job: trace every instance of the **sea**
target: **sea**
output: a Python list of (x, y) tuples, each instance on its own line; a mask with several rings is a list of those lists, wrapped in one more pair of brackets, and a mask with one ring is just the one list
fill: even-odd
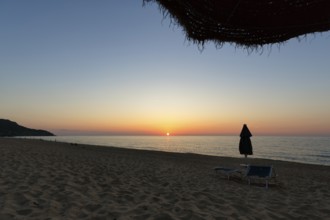
[[(34, 137), (34, 138), (53, 141), (82, 144), (108, 146), (133, 149), (139, 149), (170, 152), (189, 153), (218, 156), (233, 157), (239, 158), (244, 156), (239, 154), (238, 148), (240, 136), (54, 136), (52, 137)], [(248, 156), (252, 158), (258, 158), (288, 161), (303, 163), (323, 165), (330, 166), (330, 137), (293, 136), (254, 136), (251, 138), (253, 149), (253, 155)]]

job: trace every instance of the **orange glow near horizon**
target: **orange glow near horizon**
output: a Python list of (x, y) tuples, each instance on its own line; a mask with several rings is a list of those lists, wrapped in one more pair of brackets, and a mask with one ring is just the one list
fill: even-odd
[(106, 109), (106, 113), (101, 111), (96, 113), (86, 112), (83, 114), (78, 112), (74, 115), (62, 114), (58, 114), (58, 111), (54, 111), (46, 117), (38, 117), (32, 114), (21, 118), (7, 117), (24, 126), (32, 128), (47, 130), (57, 135), (130, 135), (145, 135), (168, 136), (197, 135), (239, 135), (243, 124), (247, 124), (253, 135), (329, 135), (330, 131), (330, 124), (321, 119), (312, 118), (303, 120), (301, 117), (277, 117), (274, 115), (266, 116), (260, 114), (257, 116), (252, 114), (248, 115), (239, 115), (237, 112), (220, 114), (216, 111), (203, 114), (200, 112), (190, 113), (180, 112), (170, 112), (170, 110), (153, 112), (154, 108), (148, 112), (147, 110), (139, 112), (136, 109), (129, 111), (127, 107), (125, 111), (116, 112)]
[(216, 122), (212, 123), (175, 123), (169, 123), (164, 125), (158, 125), (158, 122), (130, 123), (117, 123), (94, 121), (81, 121), (78, 123), (70, 123), (70, 122), (58, 124), (27, 123), (17, 122), (20, 124), (27, 127), (47, 130), (52, 132), (56, 135), (68, 135), (72, 134), (83, 135), (140, 135), (171, 136), (198, 135), (239, 135), (241, 129), (244, 123), (246, 123), (254, 136), (259, 135), (327, 135), (329, 134), (323, 131), (330, 128), (322, 126), (317, 129), (315, 128), (312, 130), (298, 124), (294, 125), (277, 123), (261, 124), (257, 122), (245, 122), (246, 121), (239, 122), (235, 121), (231, 124), (227, 122), (227, 123)]
[[(50, 127), (44, 128), (40, 124), (38, 128), (54, 130), (56, 134), (60, 135), (66, 131), (60, 132), (63, 128), (68, 131), (76, 131), (76, 133), (87, 134), (98, 134), (113, 135), (111, 134), (120, 135), (146, 135), (167, 136), (198, 135), (239, 135), (241, 128), (245, 122), (235, 122), (231, 124), (225, 123), (218, 123), (206, 124), (200, 123), (192, 124), (194, 123), (184, 125), (179, 123), (174, 125), (163, 125), (159, 126), (155, 123), (145, 123), (141, 124), (137, 123), (133, 124), (115, 124), (107, 123), (102, 125), (95, 123), (82, 123), (60, 126), (62, 127), (57, 126), (54, 128)], [(313, 132), (304, 128), (298, 126), (300, 125), (275, 124), (265, 125), (251, 122), (247, 124), (253, 135), (317, 135), (322, 134), (322, 128)], [(323, 130), (330, 129), (328, 128), (323, 128)], [(327, 135), (324, 131), (323, 134)]]
[[(167, 136), (198, 135), (231, 135), (240, 132), (241, 127), (241, 123), (235, 123), (231, 124), (227, 123), (219, 123), (215, 122), (211, 123), (202, 123), (202, 121), (195, 121), (191, 120), (191, 122), (185, 121), (178, 121), (177, 123), (171, 122), (166, 122), (154, 120), (148, 121), (142, 121), (140, 120), (136, 121), (130, 120), (130, 122), (119, 122), (103, 120), (103, 122), (95, 120), (91, 122), (86, 120), (87, 121), (77, 121), (74, 123), (70, 123), (53, 126), (50, 126), (45, 129), (54, 130), (54, 134), (59, 133), (59, 135), (71, 131), (75, 131), (75, 133), (88, 134), (103, 134), (134, 135), (146, 135)], [(39, 127), (44, 128), (40, 124)]]

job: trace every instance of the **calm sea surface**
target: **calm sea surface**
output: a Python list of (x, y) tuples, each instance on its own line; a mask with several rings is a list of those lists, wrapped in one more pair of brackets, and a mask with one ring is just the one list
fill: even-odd
[[(199, 154), (220, 156), (241, 157), (238, 150), (239, 136), (152, 136), (56, 136), (54, 137), (36, 137), (40, 139), (63, 142), (95, 145), (112, 146), (126, 148), (152, 150), (187, 153), (194, 153)], [(318, 164), (330, 166), (330, 137), (304, 137), (270, 136), (258, 136), (251, 138), (254, 154), (250, 157), (257, 158), (274, 159), (279, 160), (300, 162), (303, 163)]]

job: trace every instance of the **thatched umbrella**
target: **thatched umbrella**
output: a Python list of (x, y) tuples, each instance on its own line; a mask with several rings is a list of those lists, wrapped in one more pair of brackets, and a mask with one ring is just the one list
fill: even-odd
[(240, 138), (239, 147), (240, 154), (244, 154), (245, 156), (246, 159), (247, 157), (247, 155), (252, 155), (253, 153), (252, 148), (252, 144), (250, 138), (252, 135), (248, 128), (246, 124), (244, 124), (242, 130), (240, 134)]
[(270, 44), (283, 42), (291, 38), (317, 32), (322, 32), (330, 30), (330, 0), (143, 0), (144, 3), (149, 2), (157, 2), (165, 15), (169, 14), (173, 21), (182, 26), (188, 39), (203, 45), (207, 41), (212, 41), (221, 46), (227, 42), (240, 46), (251, 48), (262, 46), (266, 44)]

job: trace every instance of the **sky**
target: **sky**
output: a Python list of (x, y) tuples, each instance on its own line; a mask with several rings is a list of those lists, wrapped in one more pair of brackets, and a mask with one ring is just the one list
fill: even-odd
[(306, 36), (299, 39), (292, 39), (281, 45), (266, 46), (263, 51), (251, 52), (227, 44), (218, 50), (212, 42), (206, 44), (202, 52), (198, 46), (186, 40), (185, 35), (181, 28), (172, 24), (169, 18), (164, 18), (156, 4), (142, 5), (142, 0), (4, 0), (0, 0), (0, 118), (12, 120), (26, 127), (48, 130), (58, 135), (163, 135), (167, 133), (174, 135), (239, 135), (243, 124), (247, 124), (253, 135), (330, 135), (330, 31)]

